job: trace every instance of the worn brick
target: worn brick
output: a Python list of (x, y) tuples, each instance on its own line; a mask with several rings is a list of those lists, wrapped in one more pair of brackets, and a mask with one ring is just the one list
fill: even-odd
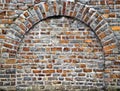
[(50, 73), (55, 73), (55, 72), (54, 68), (52, 71), (52, 69), (50, 70), (43, 70), (43, 73), (47, 73), (52, 74)]
[(111, 26), (112, 30), (115, 31), (119, 31), (120, 30), (120, 26)]
[(6, 62), (6, 64), (15, 64), (16, 63), (16, 59), (7, 59)]
[(33, 69), (33, 73), (41, 73), (41, 70), (39, 70), (35, 69), (34, 71)]
[(84, 72), (92, 72), (92, 69), (83, 69)]
[(80, 64), (80, 68), (86, 68), (86, 64)]

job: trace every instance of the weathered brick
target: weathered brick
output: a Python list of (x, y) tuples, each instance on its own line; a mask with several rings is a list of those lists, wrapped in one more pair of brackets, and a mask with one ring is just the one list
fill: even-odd
[(5, 35), (0, 35), (0, 39), (5, 39), (6, 38)]
[(33, 73), (41, 73), (41, 70), (39, 70), (35, 69), (34, 71), (33, 69)]
[(60, 40), (60, 43), (63, 44), (68, 44), (70, 42), (67, 40)]
[(29, 51), (29, 47), (23, 47), (23, 51)]
[(55, 73), (55, 70), (53, 69), (54, 70), (50, 69), (52, 70), (43, 70), (43, 73), (51, 73), (49, 74), (54, 73)]
[(7, 59), (6, 62), (6, 64), (15, 64), (16, 63), (16, 59)]
[(92, 72), (92, 69), (83, 69), (84, 72)]
[(86, 68), (86, 64), (80, 64), (80, 68)]
[(52, 69), (52, 64), (48, 64), (47, 67), (47, 68)]
[(6, 43), (5, 42), (4, 46), (10, 48), (14, 47), (13, 46), (13, 45)]
[(112, 30), (115, 31), (119, 31), (120, 30), (120, 26), (111, 26)]

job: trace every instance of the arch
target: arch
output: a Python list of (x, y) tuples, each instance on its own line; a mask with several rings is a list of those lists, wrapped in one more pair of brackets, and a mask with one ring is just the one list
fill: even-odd
[[(24, 37), (24, 36), (31, 28), (33, 26), (38, 22), (39, 22), (49, 17), (56, 16), (66, 16), (75, 18), (83, 22), (88, 25), (92, 29), (99, 39), (103, 47), (103, 50), (105, 54), (118, 53), (118, 45), (116, 37), (115, 37), (113, 32), (106, 21), (105, 20), (101, 15), (101, 14), (94, 9), (89, 7), (89, 6), (82, 4), (79, 2), (75, 3), (71, 2), (60, 1), (62, 2), (42, 2), (38, 4), (37, 4), (25, 11), (16, 19), (14, 24), (11, 25), (11, 30), (7, 35), (8, 38), (11, 33), (12, 33), (11, 39), (15, 40), (16, 41), (12, 43), (17, 46), (21, 41)], [(9, 48), (11, 47), (9, 46), (5, 46)], [(17, 48), (16, 49), (17, 51)]]

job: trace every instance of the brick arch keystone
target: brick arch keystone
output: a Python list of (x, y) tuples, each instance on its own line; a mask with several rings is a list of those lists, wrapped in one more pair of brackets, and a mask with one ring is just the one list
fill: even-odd
[[(105, 54), (118, 53), (117, 41), (116, 37), (115, 37), (113, 32), (108, 24), (105, 20), (101, 15), (101, 14), (92, 8), (89, 7), (89, 6), (82, 4), (78, 2), (77, 3), (69, 2), (42, 2), (38, 4), (37, 4), (25, 11), (16, 19), (14, 24), (11, 25), (11, 32), (13, 35), (12, 39), (14, 39), (18, 42), (20, 42), (24, 36), (31, 28), (33, 26), (37, 23), (47, 18), (54, 16), (67, 16), (75, 18), (83, 22), (89, 26), (90, 27), (91, 27), (94, 32), (98, 37), (103, 47)], [(18, 45), (19, 45), (19, 43), (15, 44)], [(9, 34), (8, 35), (9, 37)]]

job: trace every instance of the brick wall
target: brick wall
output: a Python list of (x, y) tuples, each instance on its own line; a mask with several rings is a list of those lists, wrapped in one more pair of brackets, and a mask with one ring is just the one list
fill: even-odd
[(68, 90), (68, 89), (73, 91), (79, 89), (87, 89), (95, 88), (99, 89), (113, 87), (117, 88), (120, 84), (120, 65), (120, 56), (119, 52), (120, 47), (119, 44), (120, 40), (119, 33), (120, 28), (119, 25), (119, 0), (114, 1), (112, 0), (92, 0), (86, 3), (88, 5), (84, 5), (85, 1), (81, 0), (74, 2), (65, 2), (61, 1), (53, 2), (46, 2), (38, 0), (1, 0), (0, 3), (0, 88), (15, 90), (17, 88), (24, 89), (27, 87), (36, 86), (40, 89), (49, 89), (53, 90), (53, 88), (57, 90)]

